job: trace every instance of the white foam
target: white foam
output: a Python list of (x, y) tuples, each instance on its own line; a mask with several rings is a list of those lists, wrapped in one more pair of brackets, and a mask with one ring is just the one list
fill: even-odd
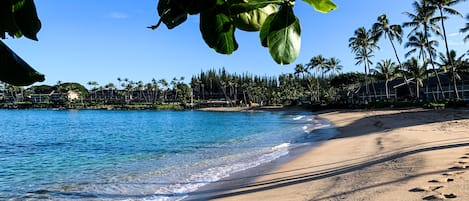
[(154, 197), (150, 199), (146, 199), (144, 200), (161, 201), (174, 201), (181, 200), (187, 197), (182, 195), (190, 193), (195, 191), (201, 187), (213, 182), (215, 182), (227, 177), (235, 173), (249, 169), (274, 160), (289, 153), (290, 143), (283, 143), (273, 147), (268, 150), (264, 150), (263, 152), (247, 161), (238, 161), (243, 158), (238, 158), (241, 156), (230, 156), (236, 158), (237, 161), (232, 161), (228, 164), (222, 165), (215, 167), (209, 168), (197, 173), (193, 173), (187, 177), (182, 182), (166, 186), (160, 188), (153, 193), (157, 194), (178, 194), (182, 196), (173, 197), (163, 197), (165, 196)]
[(304, 118), (306, 116), (301, 115), (300, 116), (294, 117), (293, 120), (296, 120), (294, 121), (299, 120), (300, 120)]

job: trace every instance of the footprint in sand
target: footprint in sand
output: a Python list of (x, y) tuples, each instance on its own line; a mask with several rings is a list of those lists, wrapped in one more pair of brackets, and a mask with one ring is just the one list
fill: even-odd
[(441, 175), (446, 176), (453, 176), (465, 173), (464, 171), (460, 171), (458, 172), (454, 172), (444, 173)]
[(444, 194), (443, 196), (446, 198), (453, 199), (451, 198), (456, 198), (457, 196), (455, 194), (451, 193), (449, 194)]
[(449, 194), (443, 194), (433, 195), (427, 196), (421, 199), (426, 200), (439, 200), (450, 199), (457, 198), (457, 196), (455, 194), (451, 193)]
[(448, 168), (451, 170), (461, 170), (466, 169), (469, 167), (467, 165), (464, 165), (460, 166), (455, 166)]
[(452, 182), (455, 180), (452, 178), (443, 178), (445, 179), (436, 180), (436, 179), (428, 181), (430, 183), (443, 183)]
[(468, 159), (469, 157), (467, 156), (464, 156), (460, 157), (460, 159)]
[(429, 186), (426, 188), (422, 188), (418, 187), (410, 189), (409, 192), (422, 192), (435, 191), (444, 187), (445, 186)]
[(431, 196), (427, 196), (421, 199), (425, 200), (443, 200), (446, 198), (442, 195), (429, 195)]

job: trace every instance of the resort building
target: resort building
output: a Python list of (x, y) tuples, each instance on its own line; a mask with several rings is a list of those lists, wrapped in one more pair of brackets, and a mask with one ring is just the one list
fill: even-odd
[(349, 97), (349, 101), (357, 101), (361, 102), (372, 101), (384, 101), (386, 100), (391, 101), (428, 100), (428, 101), (437, 100), (452, 99), (457, 98), (455, 91), (458, 93), (460, 99), (469, 100), (469, 74), (459, 73), (460, 79), (456, 80), (456, 90), (452, 78), (446, 73), (441, 73), (439, 77), (441, 84), (441, 90), (439, 86), (437, 77), (435, 76), (422, 80), (422, 86), (417, 85), (415, 79), (411, 78), (407, 80), (407, 85), (403, 78), (397, 78), (388, 82), (388, 94), (389, 98), (387, 98), (386, 89), (386, 85), (385, 81), (371, 82), (368, 85), (369, 93), (366, 92), (366, 86), (364, 85), (360, 86), (355, 92), (354, 97)]

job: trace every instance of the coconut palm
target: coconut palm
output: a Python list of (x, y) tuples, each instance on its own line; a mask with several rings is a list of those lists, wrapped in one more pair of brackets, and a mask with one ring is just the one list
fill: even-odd
[(443, 99), (445, 98), (444, 91), (443, 93), (441, 81), (437, 71), (435, 67), (434, 58), (433, 60), (434, 55), (431, 50), (429, 42), (430, 30), (432, 30), (438, 34), (439, 32), (439, 28), (436, 24), (436, 19), (432, 18), (435, 12), (435, 10), (430, 4), (428, 0), (419, 0), (421, 1), (416, 1), (412, 4), (414, 8), (414, 13), (408, 12), (404, 12), (410, 19), (410, 21), (403, 23), (403, 27), (412, 27), (412, 29), (408, 36), (409, 36), (419, 31), (422, 31), (425, 38), (428, 55), (429, 55), (430, 63), (437, 79), (439, 88)]
[[(421, 32), (415, 32), (414, 34), (409, 36), (408, 40), (403, 47), (407, 48), (411, 48), (405, 55), (406, 58), (413, 54), (418, 52), (418, 59), (421, 59), (423, 63), (427, 62), (427, 50), (433, 54), (431, 55), (435, 55), (437, 50), (436, 50), (435, 46), (438, 46), (438, 41), (434, 40), (427, 41), (428, 38), (424, 36), (425, 35)], [(429, 77), (428, 72), (428, 68), (426, 71), (426, 75), (427, 81)], [(426, 93), (428, 96), (428, 85), (426, 85)], [(428, 43), (428, 47), (427, 49), (427, 45)]]
[(304, 79), (305, 75), (308, 71), (307, 67), (306, 67), (302, 64), (296, 64), (295, 68), (295, 72), (294, 74), (299, 77), (301, 74), (301, 78)]
[(385, 86), (386, 98), (389, 99), (390, 97), (389, 93), (389, 89), (388, 85), (389, 81), (393, 80), (394, 79), (400, 75), (398, 66), (393, 62), (389, 59), (385, 60), (383, 60), (377, 63), (375, 70), (374, 68), (374, 73), (379, 77), (383, 78), (385, 81)]
[(420, 87), (424, 86), (423, 85), (423, 79), (425, 75), (426, 71), (426, 63), (425, 63), (421, 66), (419, 66), (418, 59), (414, 57), (411, 58), (411, 59), (404, 63), (404, 66), (411, 77), (413, 77), (416, 84), (416, 91), (415, 91), (417, 100), (418, 99), (420, 99)]
[(370, 99), (369, 93), (368, 78), (369, 66), (373, 64), (370, 59), (374, 56), (373, 53), (374, 50), (379, 48), (376, 43), (376, 39), (373, 35), (372, 30), (368, 30), (363, 27), (361, 27), (354, 31), (354, 36), (349, 39), (349, 46), (352, 50), (352, 52), (356, 55), (355, 59), (357, 60), (356, 66), (363, 63), (365, 72), (365, 79), (366, 93)]
[(322, 78), (324, 78), (324, 74), (328, 71), (328, 66), (327, 59), (321, 55), (316, 55), (318, 56), (314, 56), (307, 65), (311, 71), (312, 70), (315, 69), (316, 71), (316, 72), (320, 73)]
[[(404, 46), (406, 48), (411, 48), (405, 55), (405, 57), (409, 57), (410, 55), (418, 52), (418, 58), (423, 60), (425, 62), (427, 59), (427, 54), (426, 50), (428, 49), (434, 56), (436, 52), (436, 47), (439, 43), (435, 40), (430, 40), (427, 44), (427, 39), (422, 32), (415, 32), (414, 34), (409, 36), (407, 41)], [(428, 43), (428, 48), (427, 46)]]
[(449, 63), (451, 67), (453, 64), (448, 45), (448, 42), (446, 34), (445, 24), (444, 22), (448, 17), (443, 14), (452, 15), (456, 15), (462, 17), (463, 17), (461, 13), (460, 13), (456, 10), (452, 8), (451, 7), (458, 3), (462, 1), (463, 0), (429, 0), (431, 6), (439, 11), (439, 16), (433, 19), (439, 20), (441, 23), (442, 32), (439, 34), (443, 36), (443, 37), (445, 44), (447, 58), (449, 59)]
[(90, 81), (87, 83), (91, 88), (89, 89), (93, 92), (95, 99), (97, 99), (97, 95), (96, 90), (97, 90), (97, 86), (99, 86), (99, 84), (95, 81)]
[(162, 87), (163, 97), (163, 104), (166, 100), (166, 98), (168, 87), (169, 87), (169, 83), (163, 78), (163, 79), (158, 80), (158, 85), (159, 83)]
[(331, 75), (339, 74), (341, 71), (343, 67), (344, 66), (339, 63), (341, 63), (340, 59), (333, 57), (327, 60), (328, 69)]
[[(328, 63), (327, 59), (321, 55), (316, 55), (318, 56), (314, 56), (307, 65), (309, 70), (314, 70), (319, 74), (321, 74), (321, 78), (324, 78), (325, 73), (328, 71)], [(321, 92), (321, 88), (320, 84), (319, 79), (316, 79), (316, 84), (317, 90), (316, 92), (318, 102), (320, 100)]]
[[(395, 45), (393, 41), (396, 40), (400, 43), (402, 43), (402, 37), (403, 31), (401, 26), (397, 24), (390, 24), (386, 14), (382, 14), (377, 18), (377, 22), (373, 24), (372, 30), (373, 30), (375, 36), (377, 41), (384, 35), (384, 38), (389, 40), (393, 49), (396, 58), (398, 62), (398, 67), (400, 70), (402, 65), (396, 49)], [(410, 86), (406, 83), (408, 83), (406, 75), (404, 73), (404, 79), (410, 93), (411, 95), (412, 93)]]
[[(469, 22), (468, 22), (467, 22), (465, 27), (460, 30), (462, 33), (463, 33), (469, 32), (469, 27)], [(465, 36), (464, 40), (465, 42), (469, 41), (469, 37), (469, 33), (468, 34), (468, 35)], [(466, 19), (469, 21), (469, 14), (467, 14)]]
[(453, 89), (456, 99), (460, 99), (459, 93), (457, 87), (457, 80), (461, 80), (461, 75), (460, 77), (459, 73), (463, 67), (464, 68), (465, 63), (464, 65), (465, 59), (464, 61), (465, 54), (463, 54), (458, 57), (456, 52), (455, 50), (451, 50), (448, 58), (445, 54), (441, 53), (439, 54), (440, 62), (437, 64), (441, 67), (440, 68), (445, 70), (449, 75), (453, 83)]

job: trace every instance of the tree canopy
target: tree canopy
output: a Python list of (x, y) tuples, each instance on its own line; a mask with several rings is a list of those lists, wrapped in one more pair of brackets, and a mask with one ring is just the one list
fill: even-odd
[[(263, 46), (268, 48), (273, 59), (280, 64), (289, 64), (295, 61), (300, 51), (301, 39), (301, 28), (299, 20), (295, 15), (293, 9), (296, 0), (159, 0), (156, 8), (161, 20), (156, 24), (148, 28), (156, 29), (163, 22), (168, 29), (172, 29), (185, 22), (189, 15), (200, 15), (200, 31), (206, 44), (217, 52), (223, 54), (231, 54), (239, 48), (234, 35), (236, 30), (260, 32), (260, 41)], [(0, 5), (0, 38), (5, 39), (7, 34), (14, 39), (23, 36), (29, 39), (37, 41), (37, 34), (41, 28), (41, 22), (38, 17), (34, 0), (1, 0)], [(44, 76), (32, 68), (2, 42), (0, 41), (0, 60), (2, 64), (0, 68), (0, 80), (10, 84), (24, 86), (37, 82), (44, 81)], [(302, 0), (320, 12), (326, 13), (338, 7), (330, 0)]]

